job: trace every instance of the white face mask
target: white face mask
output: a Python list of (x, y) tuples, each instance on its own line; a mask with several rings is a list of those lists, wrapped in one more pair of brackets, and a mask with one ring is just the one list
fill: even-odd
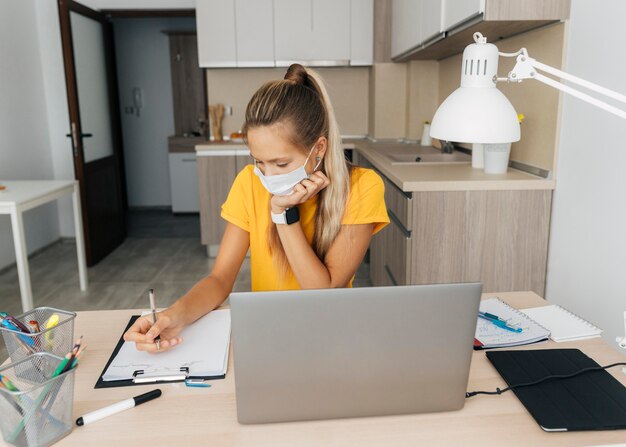
[[(264, 175), (255, 164), (254, 172), (259, 178), (264, 187), (265, 187), (271, 195), (284, 196), (292, 194), (295, 186), (303, 180), (309, 178), (309, 174), (306, 173), (305, 167), (309, 159), (312, 152), (315, 147), (312, 147), (304, 164), (295, 170), (288, 173), (268, 176)], [(313, 173), (318, 168), (321, 162), (321, 158), (313, 170)]]

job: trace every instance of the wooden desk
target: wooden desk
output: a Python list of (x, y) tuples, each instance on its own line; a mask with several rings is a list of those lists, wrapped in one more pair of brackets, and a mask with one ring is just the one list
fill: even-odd
[(25, 312), (33, 308), (33, 302), (28, 260), (28, 254), (24, 235), (23, 212), (37, 207), (66, 195), (72, 195), (75, 229), (80, 290), (86, 291), (88, 282), (82, 222), (79, 188), (78, 182), (74, 180), (48, 180), (36, 181), (1, 181), (0, 183), (8, 188), (0, 193), (0, 214), (7, 214), (11, 216), (12, 228), (23, 311)]
[[(468, 399), (463, 410), (443, 413), (256, 425), (239, 425), (236, 418), (235, 388), (232, 357), (226, 379), (213, 381), (211, 389), (189, 388), (180, 383), (157, 386), (164, 392), (159, 399), (84, 427), (76, 427), (72, 434), (59, 442), (59, 446), (161, 446), (184, 445), (237, 446), (420, 446), (449, 445), (454, 446), (487, 445), (510, 446), (585, 446), (625, 442), (626, 430), (595, 432), (549, 433), (541, 430), (512, 392), (497, 396), (476, 396)], [(88, 348), (76, 373), (74, 417), (157, 387), (152, 385), (97, 390), (93, 387), (133, 310), (111, 311), (80, 312), (76, 320), (75, 335), (84, 334)], [(599, 338), (573, 343), (551, 343), (523, 347), (523, 349), (537, 349), (577, 347), (601, 364), (624, 361), (624, 357)], [(474, 352), (468, 390), (489, 390), (506, 385), (482, 352)], [(516, 308), (542, 305), (546, 302), (532, 292), (512, 292), (497, 295)], [(609, 371), (626, 385), (626, 375), (617, 367)], [(380, 386), (385, 386), (385, 380), (381, 379)]]

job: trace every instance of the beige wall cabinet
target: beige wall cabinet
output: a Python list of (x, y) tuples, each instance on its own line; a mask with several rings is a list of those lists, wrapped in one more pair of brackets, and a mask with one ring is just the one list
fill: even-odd
[[(385, 199), (391, 223), (373, 238), (370, 248), (370, 273), (373, 285), (454, 283), (481, 281), (485, 292), (531, 290), (540, 294), (544, 293), (552, 190), (452, 191), (435, 191), (403, 192), (379, 172), (385, 183)], [(356, 159), (358, 164), (365, 167), (373, 167), (362, 153)]]
[(287, 66), (296, 60), (310, 65), (371, 65), (373, 61), (373, 0), (197, 0), (196, 5), (199, 62), (201, 67), (262, 67)]
[(236, 151), (231, 149), (232, 154), (223, 155), (224, 152), (218, 151), (210, 155), (201, 155), (197, 156), (198, 172), (198, 182), (200, 202), (201, 234), (201, 244), (206, 245), (209, 256), (215, 257), (217, 253), (217, 248), (221, 241), (226, 225), (226, 221), (220, 217), (221, 206), (225, 201), (238, 172), (251, 162), (250, 155), (243, 155), (247, 150)]
[(479, 31), (491, 41), (505, 38), (531, 30), (551, 23), (569, 18), (570, 0), (392, 0), (391, 9), (391, 57), (394, 62), (403, 62), (411, 60), (443, 59), (462, 52), (467, 45), (473, 42), (472, 34)]

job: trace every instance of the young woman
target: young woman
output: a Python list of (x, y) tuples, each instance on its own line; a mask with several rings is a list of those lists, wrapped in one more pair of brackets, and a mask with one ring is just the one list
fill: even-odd
[[(283, 80), (267, 82), (254, 94), (247, 107), (243, 131), (255, 165), (247, 165), (238, 175), (222, 208), (221, 216), (228, 222), (212, 272), (169, 308), (159, 313), (157, 323), (153, 325), (150, 318), (140, 318), (124, 335), (125, 340), (135, 342), (137, 349), (153, 352), (167, 350), (183, 341), (179, 333), (184, 327), (222, 304), (229, 295), (246, 254), (250, 249), (252, 291), (317, 288), (351, 287), (353, 277), (365, 254), (372, 236), (389, 222), (384, 201), (384, 186), (380, 177), (372, 170), (349, 166), (344, 156), (343, 148), (333, 109), (322, 80), (317, 73), (298, 64), (290, 65)], [(157, 344), (154, 339), (158, 334), (161, 338)]]

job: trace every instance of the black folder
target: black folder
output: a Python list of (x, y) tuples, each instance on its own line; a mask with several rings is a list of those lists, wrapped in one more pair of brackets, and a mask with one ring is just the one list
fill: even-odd
[[(572, 378), (550, 380), (537, 385), (512, 390), (544, 431), (568, 431), (626, 429), (626, 387), (605, 370), (587, 372)], [(546, 376), (557, 374), (570, 374), (584, 368), (599, 366), (595, 361), (577, 349), (548, 349), (542, 350), (494, 351), (485, 354), (509, 386), (541, 379)]]
[[(95, 389), (102, 388), (107, 388), (128, 386), (139, 385), (134, 383), (132, 379), (127, 380), (105, 381), (103, 380), (103, 376), (117, 355), (125, 341), (123, 335), (139, 317), (139, 315), (133, 315), (130, 319), (119, 340), (104, 368), (94, 387)], [(226, 375), (221, 375), (217, 376), (187, 376), (191, 379), (202, 379), (207, 380), (220, 379), (224, 379)], [(172, 381), (163, 381), (156, 379), (149, 383), (169, 383)]]

